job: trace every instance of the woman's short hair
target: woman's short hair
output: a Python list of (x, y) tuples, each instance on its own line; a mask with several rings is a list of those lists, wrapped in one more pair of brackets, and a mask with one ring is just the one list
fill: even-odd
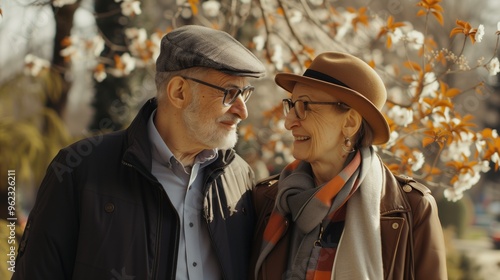
[(362, 119), (362, 122), (360, 127), (357, 133), (356, 134), (356, 148), (360, 148), (367, 147), (371, 146), (373, 143), (374, 136), (373, 132), (371, 128), (365, 120), (366, 119)]

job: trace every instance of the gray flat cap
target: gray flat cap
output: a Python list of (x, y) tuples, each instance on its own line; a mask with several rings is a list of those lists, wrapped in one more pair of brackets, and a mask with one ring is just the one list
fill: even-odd
[(232, 75), (258, 78), (265, 75), (265, 68), (261, 61), (250, 51), (230, 35), (226, 32), (197, 25), (187, 25), (178, 28), (168, 33), (162, 38), (160, 54), (156, 62), (156, 72), (176, 71), (194, 67), (208, 67)]

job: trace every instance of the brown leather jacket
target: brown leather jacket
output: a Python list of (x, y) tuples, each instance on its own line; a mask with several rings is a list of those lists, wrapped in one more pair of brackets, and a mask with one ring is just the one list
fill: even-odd
[[(396, 177), (385, 167), (385, 187), (382, 191), (380, 206), (381, 218), (382, 252), (384, 271), (384, 279), (401, 279), (408, 280), (417, 279), (430, 280), (447, 279), (446, 261), (444, 239), (441, 224), (439, 220), (436, 203), (428, 188), (405, 176)], [(277, 188), (278, 175), (275, 175), (258, 183), (254, 191), (254, 202), (257, 216), (257, 221), (249, 279), (276, 280), (282, 279), (286, 270), (288, 250), (288, 242), (290, 235), (289, 225), (284, 235), (267, 257), (262, 265), (256, 279), (254, 275), (255, 267), (262, 241), (262, 236), (269, 216), (273, 209)]]

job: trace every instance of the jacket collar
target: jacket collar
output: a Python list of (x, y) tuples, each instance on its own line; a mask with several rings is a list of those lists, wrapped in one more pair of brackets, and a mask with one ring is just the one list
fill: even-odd
[(403, 191), (395, 177), (389, 169), (384, 165), (383, 170), (384, 175), (383, 178), (384, 182), (382, 190), (380, 205), (380, 211), (381, 215), (388, 214), (392, 212), (409, 212), (411, 207), (406, 199), (406, 195)]
[(157, 101), (155, 97), (147, 101), (140, 110), (135, 118), (126, 130), (126, 135), (125, 152), (123, 157), (123, 161), (138, 168), (140, 167), (145, 169), (149, 173), (152, 167), (152, 162), (151, 145), (148, 138), (147, 127), (147, 123), (152, 113), (157, 107)]

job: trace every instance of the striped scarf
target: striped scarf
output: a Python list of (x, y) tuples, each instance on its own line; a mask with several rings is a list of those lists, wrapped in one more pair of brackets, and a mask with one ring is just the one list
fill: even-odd
[(286, 278), (311, 279), (330, 279), (334, 259), (332, 254), (336, 248), (336, 244), (328, 242), (328, 246), (319, 238), (325, 228), (330, 232), (342, 232), (345, 211), (341, 211), (349, 198), (359, 187), (358, 177), (361, 160), (360, 151), (352, 155), (352, 159), (337, 176), (322, 186), (314, 187), (314, 179), (311, 175), (312, 171), (309, 164), (301, 161), (295, 161), (287, 166), (280, 175), (279, 188), (276, 206), (270, 217), (264, 233), (261, 256), (268, 254), (282, 236), (286, 228), (286, 216), (291, 216), (295, 229), (290, 249), (292, 259), (290, 260)]

